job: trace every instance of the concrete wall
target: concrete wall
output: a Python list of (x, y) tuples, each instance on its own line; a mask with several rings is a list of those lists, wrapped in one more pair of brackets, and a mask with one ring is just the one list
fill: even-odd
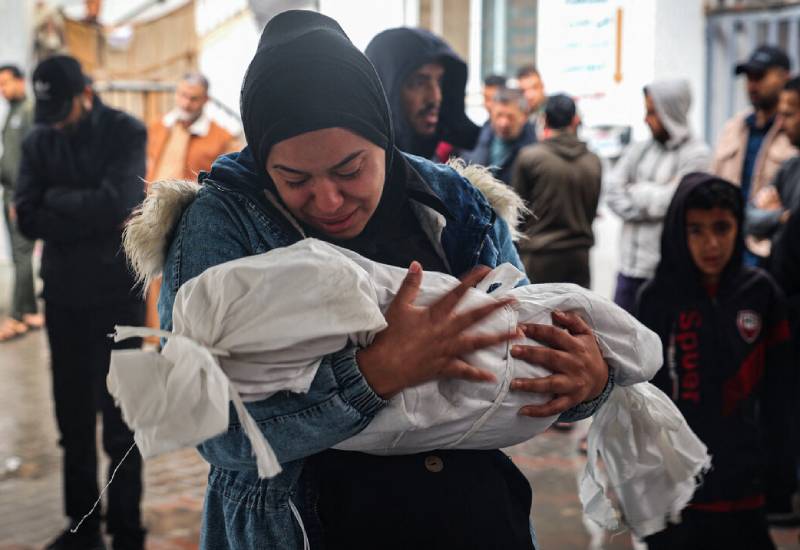
[(706, 59), (705, 18), (702, 0), (671, 0), (656, 2), (655, 31), (655, 79), (679, 77), (689, 79), (693, 94), (692, 108), (690, 118), (693, 129), (699, 135), (704, 137), (704, 114), (706, 90)]
[(413, 2), (394, 0), (319, 0), (319, 11), (338, 21), (356, 47), (363, 51), (371, 39), (380, 32), (389, 28), (407, 25), (415, 25), (418, 20), (418, 14)]

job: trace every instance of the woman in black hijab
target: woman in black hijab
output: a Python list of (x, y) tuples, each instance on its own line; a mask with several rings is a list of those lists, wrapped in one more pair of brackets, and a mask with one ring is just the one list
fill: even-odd
[[(486, 274), (477, 265), (496, 266), (506, 261), (520, 266), (507, 223), (498, 217), (482, 193), (452, 169), (400, 153), (394, 146), (390, 111), (376, 72), (333, 20), (313, 12), (293, 11), (278, 15), (267, 25), (242, 87), (241, 109), (248, 148), (219, 158), (197, 191), (170, 182), (157, 184), (136, 225), (155, 229), (168, 242), (159, 309), (162, 327), (170, 330), (172, 303), (180, 285), (213, 265), (291, 244), (309, 235), (350, 248), (373, 260), (409, 267), (409, 275), (386, 315), (388, 326), (368, 348), (347, 348), (325, 357), (308, 394), (284, 392), (247, 406), (280, 459), (284, 471), (274, 479), (259, 481), (247, 439), (235, 420), (227, 433), (200, 444), (199, 451), (211, 464), (201, 538), (202, 548), (298, 548), (304, 539), (315, 548), (533, 548), (528, 519), (532, 494), (525, 478), (501, 451), (439, 451), (422, 455), (383, 457), (327, 450), (364, 428), (395, 393), (425, 381), (453, 377), (484, 381), (488, 375), (459, 359), (469, 352), (509, 340), (513, 335), (470, 336), (465, 330), (500, 306), (457, 314), (453, 311), (463, 293)], [(547, 416), (568, 410), (567, 417), (575, 420), (590, 415), (610, 392), (609, 374), (590, 329), (577, 318), (566, 315), (555, 318), (570, 331), (531, 326), (524, 331), (554, 349), (521, 347), (512, 353), (553, 370), (551, 378), (514, 381), (514, 389), (560, 395), (543, 405), (525, 407), (520, 414)], [(429, 308), (412, 305), (423, 272), (420, 263), (429, 269), (465, 276), (463, 284)], [(153, 275), (149, 261), (165, 251), (151, 249), (158, 240), (145, 231), (143, 251), (131, 237), (125, 249), (144, 277)]]

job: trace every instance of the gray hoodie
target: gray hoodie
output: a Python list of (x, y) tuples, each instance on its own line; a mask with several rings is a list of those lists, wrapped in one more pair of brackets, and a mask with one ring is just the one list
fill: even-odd
[(660, 241), (663, 219), (678, 183), (683, 175), (696, 171), (708, 171), (712, 153), (706, 143), (693, 135), (687, 117), (691, 102), (691, 94), (688, 83), (684, 80), (660, 80), (652, 83), (645, 88), (665, 129), (669, 134), (669, 139), (664, 143), (651, 139), (630, 145), (617, 162), (605, 181), (606, 193), (605, 199), (609, 208), (623, 219), (620, 252), (620, 272), (628, 277), (652, 278), (660, 256)]

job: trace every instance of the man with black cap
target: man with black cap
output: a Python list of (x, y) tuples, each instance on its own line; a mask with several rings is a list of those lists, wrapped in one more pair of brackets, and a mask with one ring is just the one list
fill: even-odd
[(43, 239), (42, 272), (56, 416), (63, 453), (64, 506), (71, 525), (46, 548), (51, 549), (101, 549), (106, 547), (100, 532), (100, 510), (95, 510), (74, 533), (74, 529), (98, 497), (96, 442), (96, 415), (99, 410), (103, 416), (103, 446), (110, 458), (109, 472), (116, 470), (114, 482), (109, 488), (106, 513), (106, 530), (112, 536), (114, 550), (142, 549), (145, 545), (139, 506), (141, 495), (141, 457), (133, 447), (133, 438), (105, 386), (112, 342), (108, 337), (116, 325), (141, 325), (144, 320), (144, 307), (121, 249), (122, 224), (144, 196), (146, 130), (142, 124), (125, 113), (106, 107), (95, 95), (77, 60), (68, 56), (55, 56), (40, 62), (33, 74), (36, 125), (24, 142), (15, 201), (20, 231), (31, 239)]
[[(781, 127), (777, 111), (780, 94), (789, 78), (790, 61), (786, 53), (777, 47), (765, 45), (758, 47), (747, 61), (736, 65), (734, 73), (746, 75), (746, 88), (753, 110), (738, 114), (726, 123), (720, 135), (714, 155), (711, 172), (741, 187), (744, 200), (750, 202), (760, 190), (772, 182), (781, 164), (798, 153)], [(753, 264), (768, 253), (769, 241), (747, 238), (746, 242), (749, 253), (744, 257), (748, 263)]]
[(529, 277), (538, 283), (557, 282), (575, 283), (589, 289), (590, 283), (589, 252), (594, 243), (592, 224), (595, 217), (600, 193), (602, 168), (600, 159), (588, 150), (586, 144), (578, 139), (576, 133), (579, 122), (574, 101), (568, 95), (556, 94), (547, 99), (545, 111), (545, 124), (549, 137), (540, 143), (523, 148), (513, 168), (512, 186), (531, 206), (533, 214), (526, 219), (525, 230), (526, 238), (519, 243), (520, 254)]
[(433, 157), (440, 142), (445, 142), (457, 149), (472, 150), (477, 142), (480, 128), (469, 119), (465, 112), (465, 90), (467, 79), (467, 65), (442, 39), (423, 29), (409, 28), (394, 28), (382, 32), (373, 38), (365, 50), (365, 54), (374, 66), (383, 85), (391, 108), (397, 146), (402, 151), (429, 159)]

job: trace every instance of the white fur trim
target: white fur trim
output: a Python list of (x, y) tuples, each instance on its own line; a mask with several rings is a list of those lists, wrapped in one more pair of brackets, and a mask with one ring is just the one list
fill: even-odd
[(133, 213), (126, 225), (123, 234), (123, 247), (138, 282), (144, 283), (144, 289), (148, 288), (151, 281), (160, 276), (164, 264), (168, 240), (185, 208), (193, 201), (200, 187), (197, 183), (179, 180), (165, 180), (153, 183), (144, 201)]
[(510, 186), (495, 178), (487, 167), (476, 164), (468, 164), (461, 158), (452, 158), (446, 163), (479, 190), (486, 198), (499, 217), (507, 223), (513, 240), (517, 241), (524, 236), (518, 229), (525, 216), (530, 213), (523, 200)]

